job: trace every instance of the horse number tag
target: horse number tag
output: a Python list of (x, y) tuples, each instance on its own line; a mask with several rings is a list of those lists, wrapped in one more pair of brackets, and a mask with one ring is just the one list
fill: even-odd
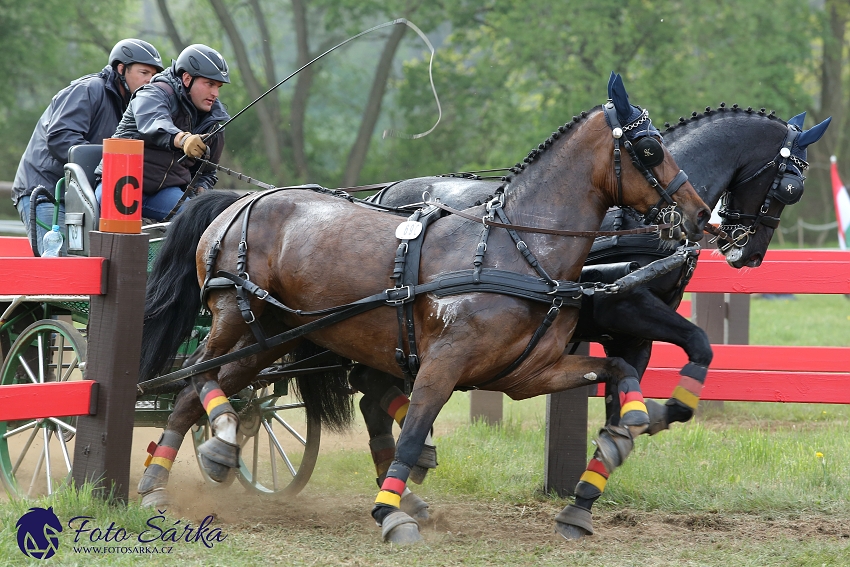
[(422, 232), (422, 223), (415, 221), (405, 221), (398, 226), (395, 233), (396, 238), (403, 240), (416, 238)]

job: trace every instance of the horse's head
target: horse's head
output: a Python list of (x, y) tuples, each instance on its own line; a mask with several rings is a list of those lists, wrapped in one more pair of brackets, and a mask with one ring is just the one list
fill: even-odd
[(723, 220), (721, 228), (730, 238), (724, 242), (719, 242), (719, 248), (724, 254), (729, 265), (736, 268), (747, 266), (756, 267), (761, 264), (785, 206), (795, 204), (802, 198), (805, 178), (802, 173), (809, 167), (806, 161), (808, 146), (821, 138), (830, 122), (830, 117), (807, 131), (802, 130), (805, 112), (794, 117), (787, 123), (784, 138), (774, 157), (746, 178), (738, 182), (724, 194), (722, 207), (718, 213)]
[(603, 112), (611, 133), (607, 153), (611, 158), (599, 161), (608, 171), (603, 174), (611, 180), (613, 204), (631, 207), (645, 215), (645, 223), (672, 223), (675, 227), (662, 232), (661, 237), (670, 240), (677, 240), (683, 236), (682, 230), (689, 240), (701, 240), (703, 228), (710, 218), (710, 209), (706, 206), (664, 145), (660, 133), (652, 124), (647, 111), (631, 104), (620, 75), (612, 73), (608, 85), (609, 102), (603, 105)]

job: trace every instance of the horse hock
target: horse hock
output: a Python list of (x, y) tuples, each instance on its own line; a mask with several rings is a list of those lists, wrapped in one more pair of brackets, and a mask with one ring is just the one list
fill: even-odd
[(200, 463), (211, 479), (217, 482), (223, 482), (227, 480), (229, 474), (238, 467), (239, 451), (239, 446), (236, 442), (236, 432), (239, 421), (236, 413), (216, 381), (208, 380), (201, 385), (200, 389), (196, 388), (211, 425), (214, 436), (198, 447), (198, 452)]
[(168, 505), (168, 496), (166, 489), (171, 469), (184, 437), (175, 432), (165, 430), (157, 443), (151, 443), (148, 448), (148, 456), (145, 462), (145, 470), (139, 483), (137, 491), (142, 497), (141, 506), (150, 507)]

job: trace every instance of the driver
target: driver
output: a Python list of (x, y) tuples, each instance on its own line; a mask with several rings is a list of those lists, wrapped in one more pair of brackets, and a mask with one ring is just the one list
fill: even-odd
[[(149, 42), (131, 38), (119, 41), (111, 50), (107, 65), (100, 72), (79, 78), (55, 95), (39, 120), (19, 164), (13, 184), (12, 199), (30, 236), (30, 197), (35, 187), (44, 187), (53, 195), (56, 184), (64, 175), (64, 165), (67, 161), (69, 150), (73, 145), (98, 144), (113, 134), (135, 90), (148, 83), (155, 74), (163, 70), (160, 54)], [(37, 218), (49, 226), (53, 224), (54, 205), (46, 202), (37, 206)], [(37, 240), (40, 251), (46, 229), (39, 226), (37, 230)], [(64, 203), (59, 204), (59, 225), (64, 227)]]
[[(210, 133), (222, 122), (230, 118), (219, 99), (219, 88), (230, 82), (228, 66), (225, 60), (216, 50), (201, 44), (194, 44), (184, 49), (172, 65), (135, 93), (113, 136), (117, 138), (140, 139), (144, 141), (144, 172), (142, 206), (142, 217), (158, 221), (166, 220), (175, 212), (179, 210), (185, 200), (195, 194), (212, 188), (217, 181), (214, 166), (196, 160), (201, 157), (214, 164), (219, 161), (224, 145), (224, 132)], [(101, 203), (102, 185), (98, 183), (96, 191), (97, 200)], [(102, 174), (102, 161), (95, 173)]]

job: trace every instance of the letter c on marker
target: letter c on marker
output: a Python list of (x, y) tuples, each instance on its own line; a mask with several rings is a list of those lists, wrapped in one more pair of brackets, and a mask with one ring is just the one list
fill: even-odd
[(134, 176), (124, 176), (117, 181), (114, 188), (114, 201), (117, 211), (123, 215), (132, 215), (138, 208), (139, 204), (139, 200), (134, 200), (129, 206), (125, 205), (122, 199), (122, 193), (125, 186), (130, 184), (135, 189), (139, 189), (139, 182)]

